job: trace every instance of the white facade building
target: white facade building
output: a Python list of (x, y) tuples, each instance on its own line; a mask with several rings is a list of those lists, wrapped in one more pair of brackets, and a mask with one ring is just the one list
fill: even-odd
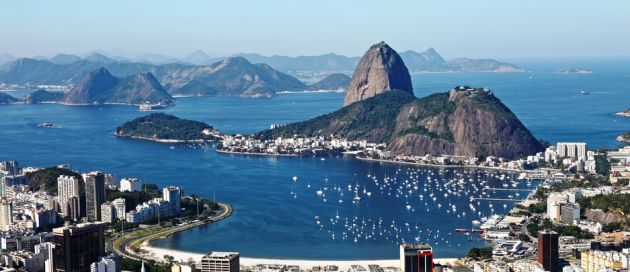
[(120, 186), (119, 191), (123, 192), (128, 191), (141, 191), (142, 189), (142, 182), (139, 180), (135, 178), (122, 178), (120, 182)]
[(60, 206), (62, 211), (66, 208), (69, 198), (74, 196), (79, 197), (79, 181), (77, 177), (71, 176), (62, 175), (57, 178), (58, 194), (58, 202)]
[(557, 153), (559, 157), (563, 158), (566, 157), (578, 159), (579, 158), (584, 158), (587, 156), (586, 149), (586, 143), (568, 142), (558, 142), (556, 148)]

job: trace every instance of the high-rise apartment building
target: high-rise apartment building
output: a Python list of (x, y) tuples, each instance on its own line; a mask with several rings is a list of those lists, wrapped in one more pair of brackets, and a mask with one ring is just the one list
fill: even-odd
[(559, 236), (557, 232), (549, 231), (540, 231), (538, 234), (538, 263), (542, 266), (545, 271), (558, 272), (559, 270), (559, 244), (558, 242)]
[(239, 253), (233, 252), (212, 252), (202, 257), (201, 262), (201, 272), (239, 272), (240, 268), (240, 257)]
[(90, 172), (82, 175), (85, 183), (86, 207), (86, 216), (89, 222), (101, 220), (100, 206), (105, 200), (105, 185), (104, 174), (99, 172)]

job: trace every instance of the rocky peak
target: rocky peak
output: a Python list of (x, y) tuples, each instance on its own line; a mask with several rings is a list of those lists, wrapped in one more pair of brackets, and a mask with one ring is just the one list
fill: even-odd
[(352, 77), (344, 101), (344, 106), (351, 104), (390, 90), (400, 90), (408, 93), (413, 94), (413, 89), (409, 72), (403, 61), (397, 52), (384, 42), (380, 42), (371, 46), (361, 59)]

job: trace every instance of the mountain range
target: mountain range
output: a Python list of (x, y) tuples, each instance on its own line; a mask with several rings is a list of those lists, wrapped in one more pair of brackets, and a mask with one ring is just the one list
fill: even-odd
[(278, 137), (294, 137), (294, 135), (315, 136), (328, 136), (333, 135), (351, 140), (364, 140), (377, 143), (384, 142), (388, 144), (386, 151), (396, 155), (451, 155), (480, 157), (493, 156), (514, 159), (533, 154), (542, 150), (541, 144), (510, 110), (488, 89), (459, 86), (447, 92), (432, 94), (423, 98), (414, 97), (407, 67), (399, 54), (383, 42), (371, 46), (361, 59), (351, 79), (342, 108), (334, 112), (308, 120), (260, 132), (255, 136), (262, 139), (272, 139)]
[[(91, 72), (103, 68), (116, 77), (125, 77), (145, 73), (150, 73), (174, 95), (232, 95), (248, 97), (267, 97), (274, 96), (276, 91), (289, 90), (302, 90), (306, 88), (305, 84), (293, 77), (277, 71), (265, 64), (253, 64), (241, 57), (230, 57), (209, 66), (194, 66), (179, 64), (173, 64), (155, 65), (151, 64), (118, 62), (101, 55), (95, 54), (88, 58), (66, 64), (60, 64), (49, 61), (22, 58), (9, 64), (6, 71), (0, 73), (0, 82), (34, 86), (43, 84), (73, 86)], [(65, 57), (60, 59), (69, 59)]]
[[(523, 72), (523, 69), (515, 65), (498, 61), (493, 59), (480, 59), (460, 58), (446, 60), (432, 47), (423, 52), (409, 50), (400, 53), (410, 72), (414, 73), (421, 72)], [(284, 73), (295, 74), (306, 71), (325, 72), (331, 73), (336, 72), (350, 72), (354, 70), (359, 61), (360, 57), (350, 57), (333, 53), (311, 56), (298, 56), (294, 57), (275, 55), (269, 56), (253, 53), (237, 53), (231, 57), (243, 57), (253, 63), (265, 63), (277, 70)], [(214, 55), (209, 55), (200, 49), (183, 58), (170, 57), (157, 54), (137, 53), (131, 53), (120, 51), (113, 53), (108, 53), (101, 51), (95, 51), (82, 58), (78, 55), (64, 54), (59, 54), (49, 59), (41, 56), (32, 59), (45, 60), (58, 64), (70, 64), (83, 59), (95, 62), (111, 63), (116, 62), (150, 64), (154, 65), (177, 64), (192, 66), (201, 66), (210, 65), (225, 59)], [(7, 54), (0, 54), (0, 66), (17, 59)]]

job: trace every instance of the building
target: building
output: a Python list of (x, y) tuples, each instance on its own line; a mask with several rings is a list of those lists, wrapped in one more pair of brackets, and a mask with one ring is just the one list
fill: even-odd
[(573, 158), (577, 159), (580, 158), (584, 158), (587, 156), (586, 147), (586, 143), (564, 142), (558, 142), (556, 147), (556, 151), (559, 157), (562, 158)]
[(168, 201), (171, 207), (171, 214), (175, 215), (179, 215), (181, 211), (181, 190), (179, 187), (173, 186), (170, 186), (163, 188), (163, 200)]
[(4, 161), (0, 162), (0, 171), (3, 171), (7, 173), (7, 175), (12, 175), (10, 176), (18, 175), (21, 173), (18, 162), (16, 161)]
[(110, 223), (112, 223), (116, 217), (116, 212), (114, 211), (114, 207), (111, 202), (108, 201), (103, 203), (100, 207), (101, 211), (101, 222)]
[(142, 189), (142, 182), (139, 180), (135, 178), (124, 178), (120, 180), (120, 184), (119, 191), (123, 192), (128, 191), (141, 191)]
[(542, 231), (538, 233), (538, 262), (544, 269), (546, 271), (556, 272), (559, 271), (559, 245), (558, 240), (559, 236), (558, 233), (551, 231)]
[(577, 202), (581, 196), (578, 191), (567, 191), (560, 193), (552, 193), (548, 195), (547, 202), (547, 216), (550, 220), (563, 222), (566, 223), (572, 223), (580, 218), (580, 207)]
[(100, 210), (100, 206), (105, 200), (105, 177), (103, 173), (97, 172), (91, 172), (82, 175), (85, 182), (86, 208), (86, 216), (89, 222), (95, 221), (99, 221), (101, 218)]
[(65, 208), (67, 207), (68, 203), (70, 197), (79, 197), (79, 178), (72, 176), (61, 175), (57, 178), (58, 196), (58, 202), (60, 206), (63, 210), (65, 216), (70, 217), (69, 211), (66, 211)]
[(48, 272), (52, 272), (53, 270), (53, 253), (54, 243), (50, 242), (45, 242), (39, 244), (35, 246), (35, 248), (34, 252), (37, 254), (42, 254), (45, 260), (44, 263), (44, 271)]
[(75, 220), (75, 221), (79, 220), (81, 216), (80, 211), (80, 200), (79, 196), (72, 196), (68, 198), (68, 199), (65, 206), (63, 206), (63, 211), (67, 219)]
[(561, 222), (571, 224), (577, 220), (579, 221), (580, 217), (580, 205), (576, 203), (561, 203), (560, 205), (559, 203), (560, 216), (560, 220)]
[(53, 260), (54, 271), (89, 271), (92, 263), (99, 261), (99, 257), (103, 256), (105, 252), (104, 235), (105, 223), (84, 223), (73, 226), (60, 227), (53, 230), (54, 239)]
[(626, 253), (610, 251), (589, 250), (591, 251), (585, 251), (581, 253), (581, 266), (584, 272), (595, 272), (609, 270), (613, 270), (618, 271), (623, 270), (627, 270), (630, 262), (630, 256)]
[(11, 202), (7, 199), (3, 198), (0, 202), (0, 231), (9, 231), (12, 225), (13, 221), (13, 215), (12, 217), (13, 210), (13, 206)]
[(115, 213), (115, 218), (116, 218), (120, 220), (124, 220), (125, 219), (126, 209), (126, 202), (124, 198), (116, 198), (112, 203)]
[(360, 265), (351, 265), (349, 270), (347, 271), (352, 272), (367, 272), (367, 270), (364, 266)]
[(121, 262), (120, 258), (116, 255), (112, 255), (105, 257), (101, 258), (101, 260), (97, 262), (92, 263), (90, 267), (90, 272), (120, 272)]
[(212, 252), (202, 257), (201, 262), (201, 272), (239, 272), (240, 268), (240, 257), (239, 253), (233, 252)]
[(400, 245), (400, 267), (402, 272), (433, 272), (433, 259), (432, 246), (425, 244), (407, 244), (405, 243)]
[(194, 266), (187, 265), (183, 264), (179, 264), (175, 263), (171, 268), (171, 272), (193, 272), (197, 271)]

